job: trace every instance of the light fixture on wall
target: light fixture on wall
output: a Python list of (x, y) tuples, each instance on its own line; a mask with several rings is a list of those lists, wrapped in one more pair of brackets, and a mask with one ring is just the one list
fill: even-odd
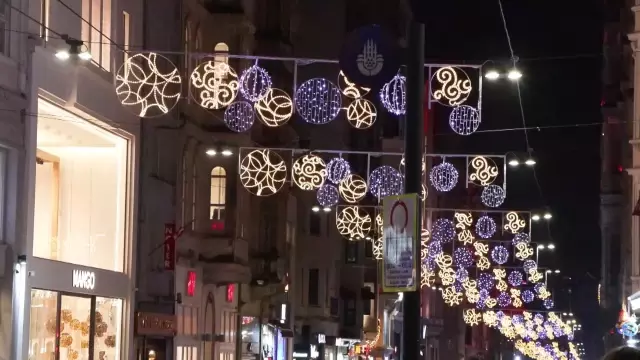
[(212, 157), (219, 155), (221, 155), (224, 157), (228, 157), (233, 155), (233, 151), (229, 147), (218, 145), (206, 149), (205, 153), (206, 155)]
[(78, 59), (86, 61), (91, 60), (92, 56), (88, 50), (87, 46), (83, 42), (83, 41), (72, 38), (67, 35), (62, 35), (62, 38), (69, 47), (69, 49), (61, 49), (56, 52), (55, 56), (61, 60)]

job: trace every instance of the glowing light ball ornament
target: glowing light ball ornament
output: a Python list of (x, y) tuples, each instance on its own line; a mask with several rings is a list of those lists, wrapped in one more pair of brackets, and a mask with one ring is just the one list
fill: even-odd
[(336, 186), (329, 184), (324, 184), (318, 189), (317, 194), (317, 198), (318, 202), (321, 206), (329, 208), (334, 206), (338, 204), (339, 200), (339, 192)]
[(350, 165), (347, 160), (339, 157), (331, 159), (327, 165), (327, 178), (331, 183), (337, 184), (351, 175), (351, 170)]
[(509, 256), (509, 252), (507, 248), (501, 245), (498, 245), (493, 248), (491, 252), (491, 257), (493, 261), (497, 264), (501, 265), (505, 264), (508, 260)]
[(292, 172), (291, 176), (295, 184), (302, 190), (308, 191), (317, 189), (324, 184), (326, 176), (326, 165), (322, 158), (316, 155), (311, 154), (307, 154), (295, 160), (292, 167)]
[(334, 84), (327, 79), (319, 78), (316, 78), (305, 81), (297, 90), (295, 96), (295, 103), (297, 111), (304, 121), (313, 124), (325, 124), (330, 122), (336, 118), (342, 106), (342, 97), (340, 89)]
[(469, 135), (475, 132), (478, 128), (481, 122), (480, 118), (479, 111), (474, 108), (470, 106), (465, 105), (461, 105), (454, 108), (450, 114), (449, 119), (449, 124), (452, 130), (456, 133), (460, 135)]
[(383, 106), (391, 113), (395, 115), (404, 115), (406, 112), (406, 78), (403, 76), (398, 74), (396, 76), (383, 86), (380, 92), (380, 99)]
[(247, 131), (251, 128), (254, 123), (254, 112), (253, 105), (248, 102), (235, 102), (227, 107), (224, 113), (224, 121), (227, 127), (231, 130), (238, 133)]
[(488, 239), (492, 237), (496, 232), (497, 226), (494, 220), (490, 216), (482, 215), (477, 221), (475, 226), (475, 230), (477, 235), (484, 239)]
[(438, 165), (437, 165), (432, 168), (429, 176), (431, 184), (437, 191), (442, 192), (447, 192), (452, 190), (457, 184), (459, 175), (457, 169), (450, 163), (445, 161)]
[(456, 237), (455, 226), (452, 220), (443, 218), (439, 218), (433, 223), (431, 232), (432, 240), (435, 242), (447, 243), (452, 241)]
[(481, 196), (481, 200), (484, 205), (489, 207), (496, 208), (503, 204), (506, 197), (506, 193), (504, 189), (500, 186), (496, 185), (489, 185), (482, 190)]
[(373, 170), (370, 175), (369, 180), (369, 190), (371, 194), (378, 198), (382, 198), (388, 196), (402, 194), (404, 187), (403, 178), (399, 171), (391, 166), (383, 165)]
[(462, 282), (466, 281), (469, 277), (469, 274), (467, 269), (465, 268), (458, 268), (455, 273), (455, 277), (458, 281)]
[(552, 309), (554, 307), (554, 303), (552, 299), (550, 298), (548, 298), (543, 301), (543, 306), (547, 309)]
[(512, 241), (513, 245), (517, 245), (519, 243), (529, 243), (530, 241), (528, 234), (524, 233), (519, 233), (515, 235)]
[(360, 176), (356, 174), (350, 174), (339, 183), (339, 190), (340, 194), (345, 201), (352, 204), (356, 203), (366, 196), (368, 188), (366, 181)]
[(511, 272), (508, 276), (507, 280), (511, 286), (517, 287), (518, 286), (522, 285), (524, 280), (523, 274), (519, 271), (516, 270)]
[(459, 247), (454, 251), (453, 256), (454, 264), (460, 268), (467, 268), (472, 266), (474, 262), (473, 255), (472, 251), (465, 247)]
[(502, 292), (498, 295), (497, 299), (498, 305), (501, 307), (506, 307), (510, 305), (511, 303), (511, 298), (508, 293)]
[(535, 261), (533, 260), (526, 260), (523, 265), (523, 269), (524, 269), (526, 273), (530, 273), (533, 270), (537, 270), (537, 265)]
[(258, 66), (257, 61), (255, 64), (243, 71), (239, 80), (239, 89), (244, 98), (254, 103), (260, 100), (268, 93), (272, 86), (272, 81), (270, 76), (266, 70)]
[(437, 241), (433, 241), (427, 246), (428, 252), (428, 257), (433, 259), (434, 258), (438, 255), (443, 252), (441, 243)]
[(495, 281), (494, 276), (488, 273), (481, 273), (478, 278), (477, 283), (477, 287), (480, 289), (488, 291), (492, 289), (494, 285)]

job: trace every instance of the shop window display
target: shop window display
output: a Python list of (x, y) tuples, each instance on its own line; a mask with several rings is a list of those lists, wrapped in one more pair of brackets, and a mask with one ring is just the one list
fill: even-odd
[[(33, 256), (120, 272), (124, 270), (125, 231), (128, 153), (127, 140), (43, 100), (38, 100), (38, 109), (36, 187), (34, 217), (34, 233)], [(73, 118), (73, 121), (59, 121), (60, 118)]]
[[(29, 360), (49, 360), (56, 359), (56, 354), (59, 360), (121, 360), (120, 350), (122, 307), (122, 300), (106, 298), (68, 295), (46, 290), (32, 290), (31, 297), (29, 355)], [(56, 353), (56, 341), (59, 341), (59, 354)], [(93, 344), (93, 353), (89, 352)], [(61, 334), (56, 340), (56, 333)], [(91, 318), (92, 310), (95, 315)]]

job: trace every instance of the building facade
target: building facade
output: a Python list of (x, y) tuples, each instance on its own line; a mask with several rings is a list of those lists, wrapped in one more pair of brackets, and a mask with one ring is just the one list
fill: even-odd
[[(4, 127), (2, 137), (7, 139), (3, 168), (4, 184), (3, 213), (13, 224), (3, 227), (6, 272), (2, 290), (11, 301), (3, 305), (2, 348), (0, 358), (13, 359), (78, 358), (127, 358), (132, 356), (135, 292), (137, 229), (137, 191), (140, 125), (138, 117), (121, 107), (113, 91), (114, 73), (126, 58), (113, 44), (141, 43), (142, 2), (117, 3), (105, 0), (100, 1), (52, 2), (9, 2), (3, 7), (4, 45), (2, 72), (4, 97), (12, 125)], [(85, 46), (78, 50), (69, 39), (83, 39)], [(91, 59), (74, 52), (91, 53)]]

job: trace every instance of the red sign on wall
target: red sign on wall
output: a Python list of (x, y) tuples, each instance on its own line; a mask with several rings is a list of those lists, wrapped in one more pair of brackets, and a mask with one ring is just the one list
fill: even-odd
[(165, 237), (164, 242), (164, 266), (165, 270), (175, 270), (175, 257), (176, 235), (176, 229), (175, 224), (165, 224), (165, 229), (164, 233)]
[(226, 301), (230, 303), (233, 302), (235, 293), (235, 284), (230, 284), (228, 285), (227, 286)]
[(196, 275), (195, 271), (189, 271), (187, 275), (187, 286), (186, 293), (187, 291), (187, 296), (192, 297), (195, 295), (196, 287)]

